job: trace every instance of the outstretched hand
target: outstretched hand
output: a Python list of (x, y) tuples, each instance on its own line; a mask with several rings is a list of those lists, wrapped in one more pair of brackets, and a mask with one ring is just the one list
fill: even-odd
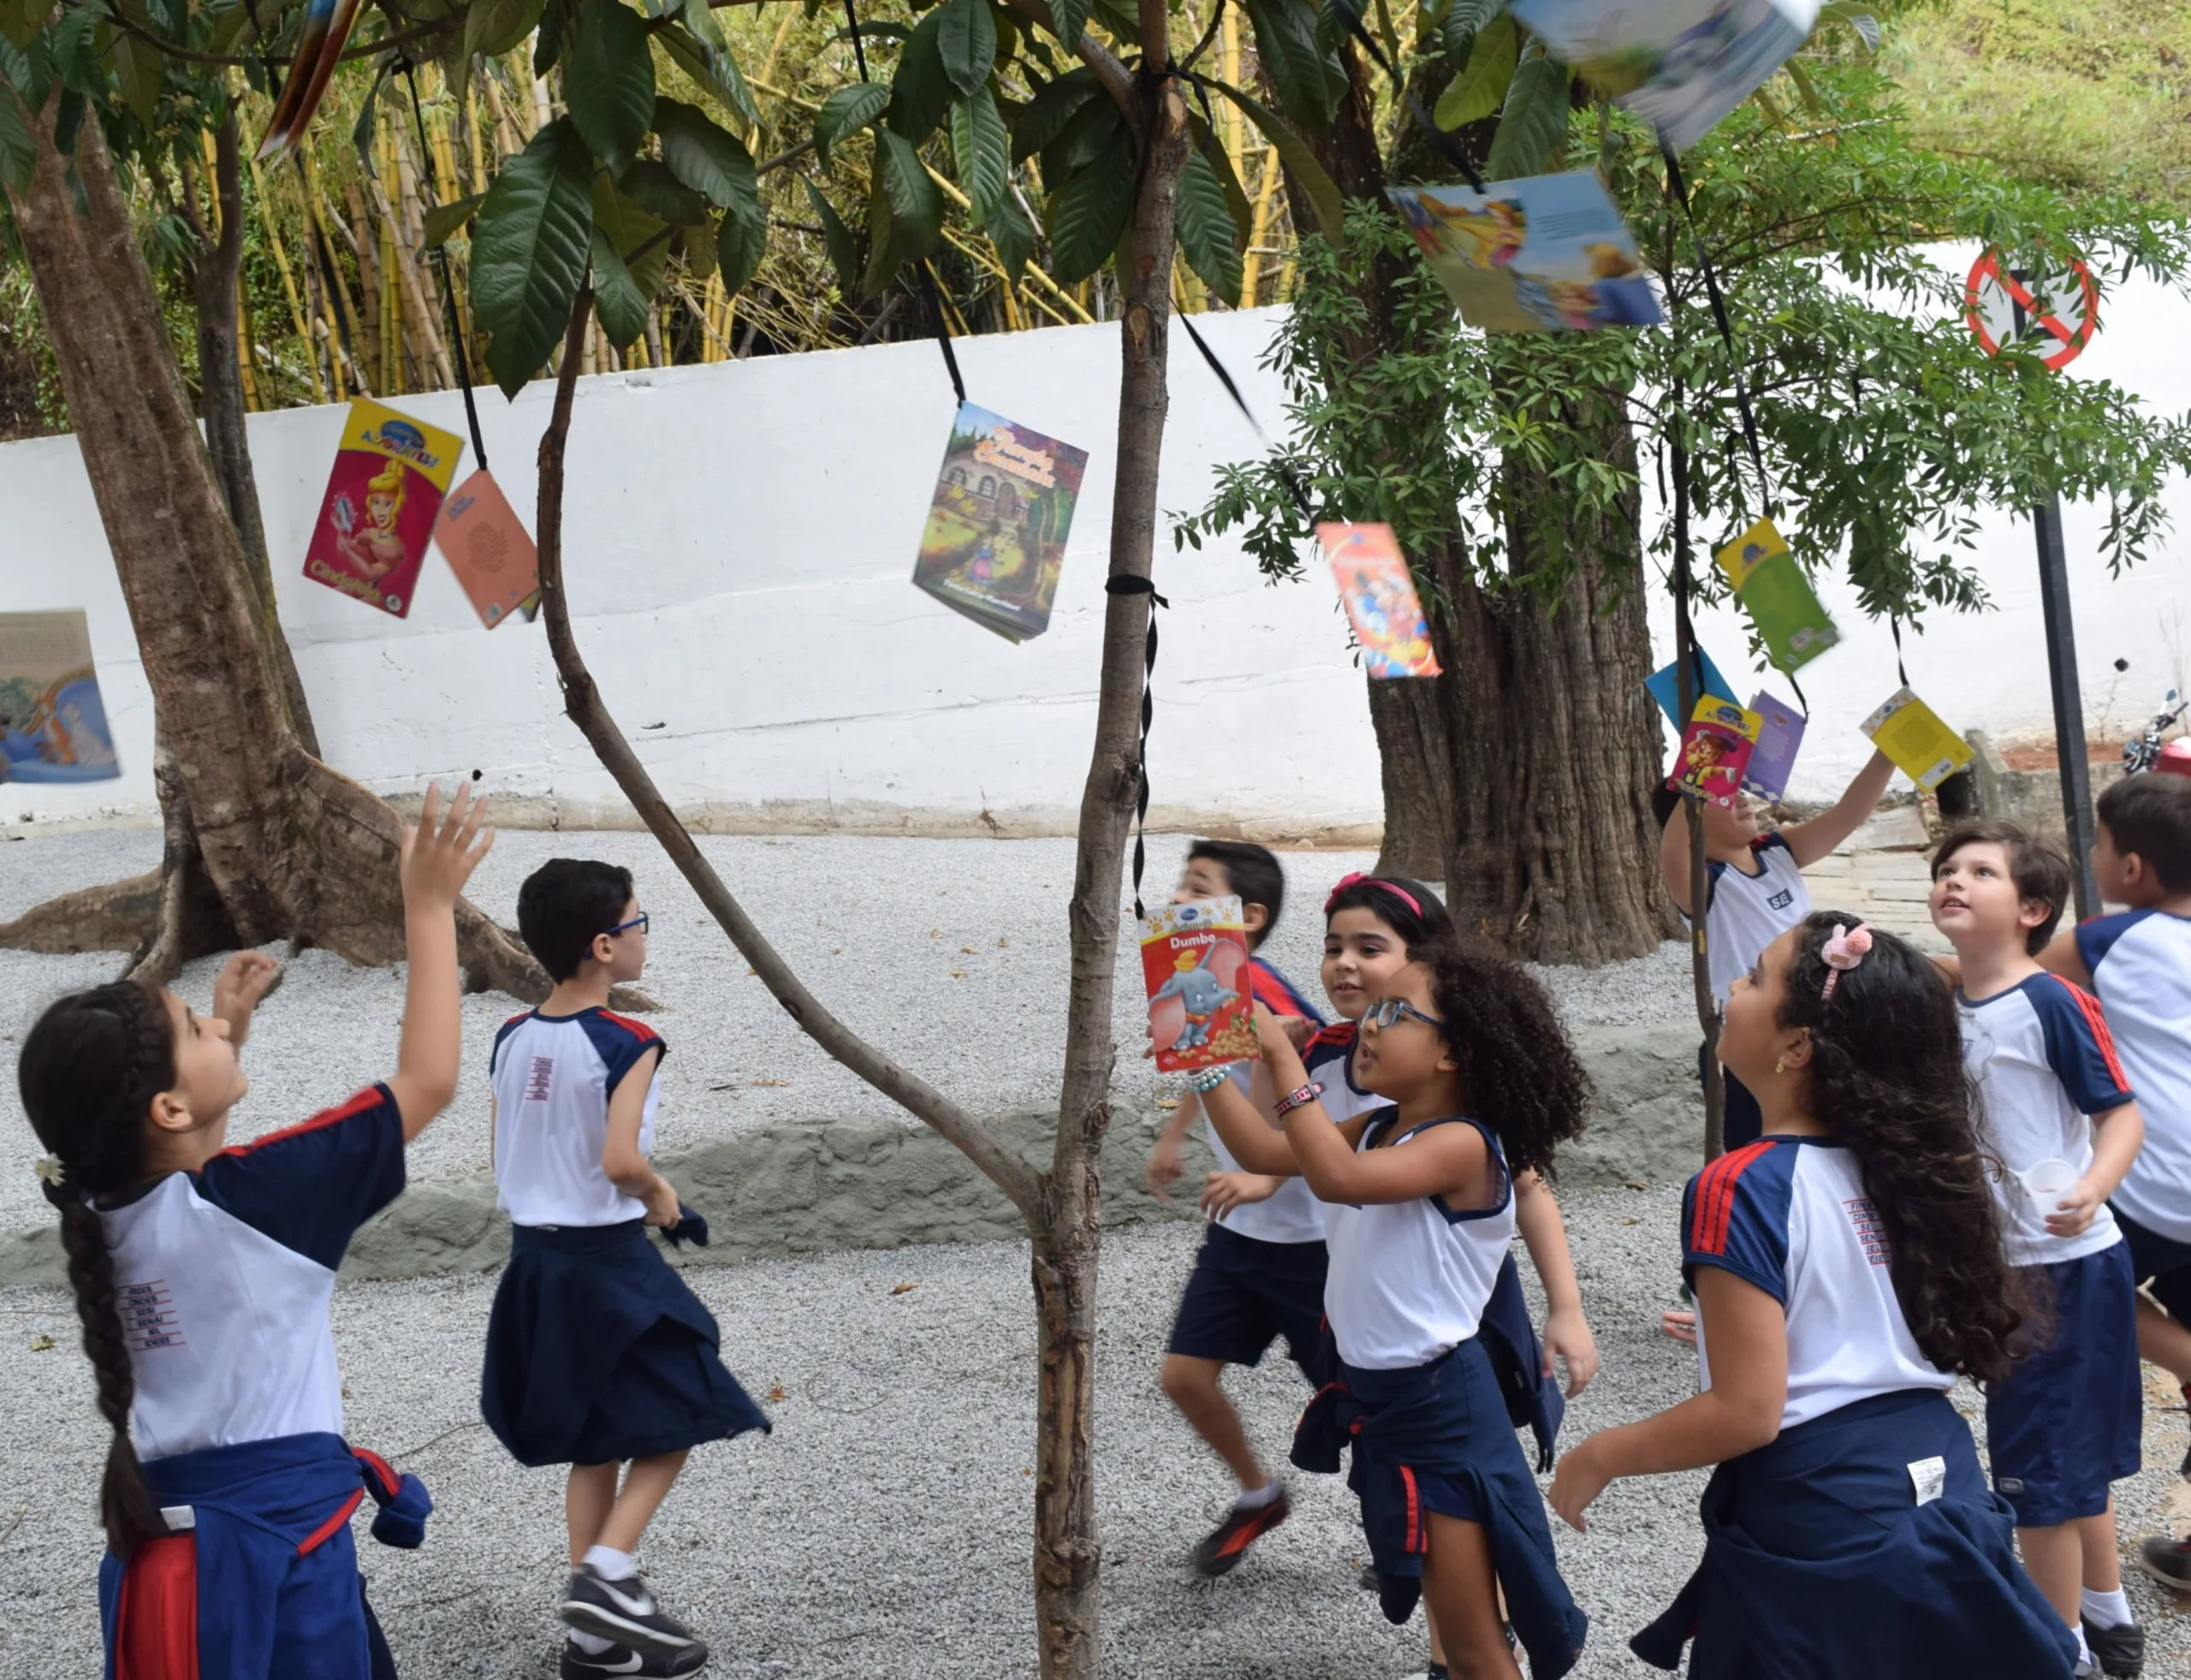
[(444, 819), (439, 814), (440, 788), (431, 784), (425, 797), (418, 825), (404, 827), (400, 852), (399, 876), (406, 906), (422, 909), (445, 909), (453, 906), (475, 868), (491, 849), (495, 831), (481, 829), (487, 803), (484, 798), (473, 801), (469, 785), (460, 785)]
[(281, 973), (280, 965), (271, 957), (257, 951), (241, 951), (232, 955), (214, 983), (212, 1014), (229, 1026), (230, 1045), (240, 1049), (246, 1041), (256, 1007), (278, 982)]

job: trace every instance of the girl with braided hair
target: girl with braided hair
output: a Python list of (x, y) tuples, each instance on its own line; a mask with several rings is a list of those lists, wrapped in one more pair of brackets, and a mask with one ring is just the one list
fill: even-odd
[(1689, 1183), (1682, 1209), (1685, 1274), (1699, 1305), (1700, 1393), (1652, 1417), (1591, 1435), (1564, 1457), (1549, 1497), (1560, 1517), (1581, 1530), (1587, 1508), (1613, 1479), (1716, 1466), (1701, 1502), (1705, 1557), (1672, 1607), (1630, 1642), (1638, 1656), (1672, 1671), (1686, 1643), (1694, 1680), (1957, 1672), (2003, 1680), (2067, 1680), (2078, 1668), (2075, 1640), (2015, 1558), (2012, 1512), (1988, 1485), (1967, 1424), (1946, 1398), (1960, 1375), (1990, 1383), (2007, 1375), (2022, 1313), (1972, 1106), (1954, 1000), (1927, 959), (1897, 937), (1829, 911), (1811, 915), (1773, 940), (1729, 995), (1719, 1054), (1761, 1102), (1762, 1136), (1716, 1159)]
[(172, 992), (128, 981), (63, 997), (47, 1008), (25, 1040), (18, 1069), (22, 1105), (48, 1154), (38, 1167), (56, 1209), (101, 1411), (114, 1431), (99, 1496), (109, 1550), (99, 1576), (108, 1680), (389, 1680), (395, 1667), (365, 1599), (347, 1520), (369, 1492), (379, 1505), (375, 1538), (416, 1546), (430, 1502), (417, 1481), (343, 1441), (341, 1393), (329, 1312), (335, 1271), (355, 1230), (404, 1188), (404, 1147), (454, 1095), (460, 1036), (454, 904), (490, 841), (466, 788), (437, 822), (438, 791), (428, 792), (418, 830), (406, 830), (400, 864), (409, 964), (398, 1069), (389, 1079), (295, 1126), (225, 1148), (229, 1114), (249, 1088), (236, 1056), (277, 969), (267, 956), (240, 953), (216, 982), (214, 1014), (201, 1018)]

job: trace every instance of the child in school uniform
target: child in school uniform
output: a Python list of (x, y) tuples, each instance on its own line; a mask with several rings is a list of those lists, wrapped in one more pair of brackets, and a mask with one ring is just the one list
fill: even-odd
[(699, 1223), (650, 1163), (663, 1042), (650, 1026), (607, 1009), (611, 986), (638, 980), (645, 964), (648, 918), (638, 905), (629, 870), (597, 861), (551, 859), (520, 887), (519, 929), (555, 984), (547, 1001), (500, 1030), (492, 1056), (494, 1161), (500, 1203), (514, 1222), (511, 1258), (494, 1297), (485, 1353), (481, 1410), (491, 1430), (521, 1464), (569, 1464), (566, 1503), (571, 1570), (560, 1612), (569, 1630), (560, 1662), (564, 1680), (608, 1675), (673, 1676), (692, 1673), (707, 1661), (708, 1647), (641, 1582), (635, 1552), (693, 1446), (770, 1426), (720, 1359), (717, 1323), (648, 1238), (648, 1227), (690, 1230)]
[[(2146, 1291), (2137, 1302), (2139, 1352), (2169, 1372), (2191, 1404), (2191, 780), (2147, 774), (2116, 782), (2100, 795), (2092, 860), (2103, 899), (2130, 909), (2093, 918), (2056, 937), (2038, 959), (2046, 969), (2097, 992), (2144, 1119), (2145, 1145), (2111, 1198), (2113, 1215), (2128, 1244), (2135, 1277)], [(2146, 1575), (2179, 1591), (2191, 1592), (2191, 1541), (2162, 1537), (2144, 1540), (2137, 1562)]]
[(1479, 1331), (1515, 1234), (1515, 1177), (1548, 1167), (1557, 1143), (1580, 1132), (1588, 1084), (1541, 987), (1516, 965), (1480, 946), (1445, 940), (1416, 948), (1365, 1006), (1351, 1061), (1353, 1081), (1389, 1105), (1333, 1125), (1290, 1037), (1259, 1010), (1264, 1063), (1278, 1090), (1281, 1133), (1222, 1077), (1196, 1076), (1214, 1124), (1247, 1169), (1300, 1174), (1325, 1205), (1331, 1263), (1326, 1290), (1333, 1371), (1297, 1428), (1292, 1458), (1303, 1469), (1333, 1472), (1346, 1446), (1387, 1619), (1402, 1624), (1425, 1600), (1449, 1662), (1468, 1675), (1518, 1677), (1506, 1618), (1539, 1677), (1553, 1680), (1574, 1666), (1588, 1626), (1559, 1576), (1542, 1505)]
[(1638, 1656), (1671, 1672), (1688, 1644), (1691, 1680), (1956, 1674), (2003, 1680), (2061, 1680), (2078, 1667), (2075, 1639), (2015, 1559), (2011, 1512), (1987, 1485), (1969, 1429), (1947, 1398), (1959, 1374), (1997, 1383), (2011, 1370), (2010, 1340), (2022, 1321), (1966, 1081), (1956, 1005), (1931, 964), (1903, 941), (1832, 913), (1814, 914), (1774, 940), (1730, 995), (1719, 1054), (1759, 1098), (1766, 1128), (1757, 1142), (1721, 1155), (1689, 1182), (1681, 1209), (1684, 1269), (1700, 1305), (1699, 1394), (1649, 1418), (1592, 1435), (1564, 1455), (1550, 1495), (1555, 1511), (1579, 1530), (1590, 1504), (1615, 1479), (1716, 1466), (1700, 1506), (1707, 1541), (1701, 1566), (1666, 1613), (1630, 1641)]
[(110, 1547), (98, 1572), (107, 1680), (264, 1680), (270, 1676), (391, 1680), (395, 1670), (359, 1578), (349, 1518), (367, 1493), (381, 1506), (373, 1533), (387, 1544), (417, 1546), (430, 1504), (419, 1483), (347, 1443), (330, 1309), (336, 1270), (356, 1229), (404, 1189), (406, 1147), (454, 1095), (461, 1021), (454, 905), (490, 840), (466, 787), (441, 821), (437, 791), (428, 792), (417, 831), (406, 830), (399, 869), (406, 920), (407, 979), (397, 1069), (390, 1078), (300, 1124), (227, 1148), (228, 1118), (249, 1088), (236, 1057), (277, 965), (253, 952), (233, 958), (215, 985), (214, 1015), (201, 1018), (171, 992), (128, 981), (62, 997), (45, 1010), (23, 1042), (18, 1077), (26, 1113), (49, 1152), (37, 1169), (56, 1209), (101, 1411), (114, 1429), (98, 1499)]
[[(1219, 1381), (1226, 1364), (1256, 1365), (1274, 1340), (1285, 1334), (1290, 1354), (1312, 1383), (1317, 1380), (1326, 1259), (1321, 1210), (1300, 1181), (1243, 1172), (1213, 1130), (1210, 1140), (1219, 1168), (1207, 1176), (1200, 1203), (1211, 1220), (1179, 1307), (1161, 1373), (1162, 1389), (1195, 1430), (1231, 1468), (1241, 1491), (1218, 1526), (1195, 1546), (1191, 1560), (1197, 1573), (1214, 1579), (1236, 1567), (1254, 1542), (1285, 1521), (1291, 1511), (1283, 1480), (1267, 1472)], [(1275, 855), (1253, 843), (1202, 840), (1191, 847), (1173, 902), (1239, 895), (1251, 949), (1262, 947), (1275, 927), (1283, 905), (1285, 877)], [(1277, 1014), (1310, 1031), (1323, 1024), (1321, 1015), (1267, 959), (1256, 954), (1248, 969), (1252, 995)], [(1181, 1174), (1180, 1146), (1200, 1108), (1191, 1095), (1182, 1098), (1151, 1153), (1146, 1178), (1161, 1196)], [(1234, 1075), (1252, 1101), (1268, 1108), (1268, 1082), (1252, 1080), (1250, 1064), (1234, 1064)]]
[[(1995, 1488), (2017, 1513), (2019, 1550), (2028, 1570), (2105, 1674), (2132, 1680), (2142, 1671), (2144, 1640), (2123, 1591), (2111, 1484), (2139, 1470), (2142, 1392), (2136, 1342), (2136, 1286), (2129, 1251), (2106, 1202), (2136, 1158), (2144, 1128), (2097, 999), (2037, 963), (2071, 891), (2067, 858), (2011, 822), (1965, 823), (1947, 835), (1933, 858), (1932, 920), (1956, 950), (1958, 1008), (1967, 1068), (1978, 1091), (1980, 1139), (2005, 1170), (1994, 1183), (2011, 1261), (2021, 1271), (2028, 1299), (2046, 1303), (2048, 1323), (2024, 1333), (2010, 1374), (1986, 1390), (1988, 1457)], [(2040, 1174), (2064, 1178), (2041, 1195), (2031, 1186)]]

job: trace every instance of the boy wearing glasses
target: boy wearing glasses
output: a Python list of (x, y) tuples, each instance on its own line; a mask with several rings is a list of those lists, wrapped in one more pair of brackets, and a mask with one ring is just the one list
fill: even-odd
[(601, 862), (551, 859), (523, 884), (517, 905), (520, 934), (555, 982), (548, 1000), (502, 1027), (491, 1056), (493, 1153), (499, 1204), (514, 1222), (512, 1251), (491, 1311), (481, 1394), (484, 1419), (512, 1455), (525, 1465), (569, 1464), (566, 1505), (572, 1570), (559, 1611), (569, 1630), (560, 1662), (563, 1680), (603, 1675), (677, 1676), (701, 1668), (709, 1649), (686, 1624), (662, 1611), (637, 1573), (636, 1547), (693, 1446), (769, 1425), (719, 1358), (717, 1324), (646, 1236), (646, 1226), (676, 1227), (685, 1217), (675, 1189), (650, 1166), (663, 1041), (648, 1025), (607, 1009), (611, 986), (638, 980), (645, 963), (648, 928), (628, 870)]

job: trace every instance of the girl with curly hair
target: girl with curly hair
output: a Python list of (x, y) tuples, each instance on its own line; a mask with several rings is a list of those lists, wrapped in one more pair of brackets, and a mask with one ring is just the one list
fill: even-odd
[(1331, 1473), (1351, 1446), (1350, 1484), (1360, 1499), (1386, 1616), (1404, 1624), (1423, 1599), (1453, 1671), (1467, 1676), (1519, 1677), (1499, 1607), (1500, 1592), (1534, 1675), (1553, 1680), (1574, 1666), (1588, 1624), (1559, 1576), (1543, 1505), (1480, 1332), (1516, 1231), (1516, 1178), (1550, 1168), (1556, 1145), (1581, 1131), (1588, 1083), (1543, 988), (1517, 965), (1483, 946), (1446, 937), (1409, 946), (1407, 961), (1383, 973), (1362, 1010), (1348, 1077), (1381, 1103), (1333, 1125), (1288, 1036), (1259, 1008), (1264, 1060), (1280, 1092), (1283, 1132), (1266, 1121), (1217, 1069), (1193, 1077), (1212, 1120), (1246, 1172), (1299, 1174), (1326, 1208), (1329, 1268), (1325, 1293), (1333, 1372), (1297, 1428), (1291, 1460), (1303, 1469)]
[(1564, 1457), (1550, 1496), (1556, 1511), (1579, 1530), (1588, 1506), (1613, 1479), (1716, 1466), (1701, 1502), (1705, 1558), (1674, 1606), (1630, 1642), (1640, 1657), (1671, 1671), (1692, 1640), (1688, 1673), (1701, 1679), (1954, 1671), (2005, 1679), (2071, 1675), (2076, 1642), (2015, 1559), (2012, 1513), (1988, 1486), (1967, 1425), (1946, 1398), (1959, 1375), (1993, 1382), (2009, 1373), (2010, 1338), (2022, 1321), (1965, 1074), (1955, 1003), (1928, 959), (1894, 936), (1831, 911), (1812, 915), (1773, 941), (1730, 994), (1719, 1054), (1761, 1101), (1764, 1135), (1711, 1163), (1687, 1186), (1682, 1215), (1685, 1273), (1700, 1306), (1700, 1393), (1652, 1417), (1591, 1435)]

